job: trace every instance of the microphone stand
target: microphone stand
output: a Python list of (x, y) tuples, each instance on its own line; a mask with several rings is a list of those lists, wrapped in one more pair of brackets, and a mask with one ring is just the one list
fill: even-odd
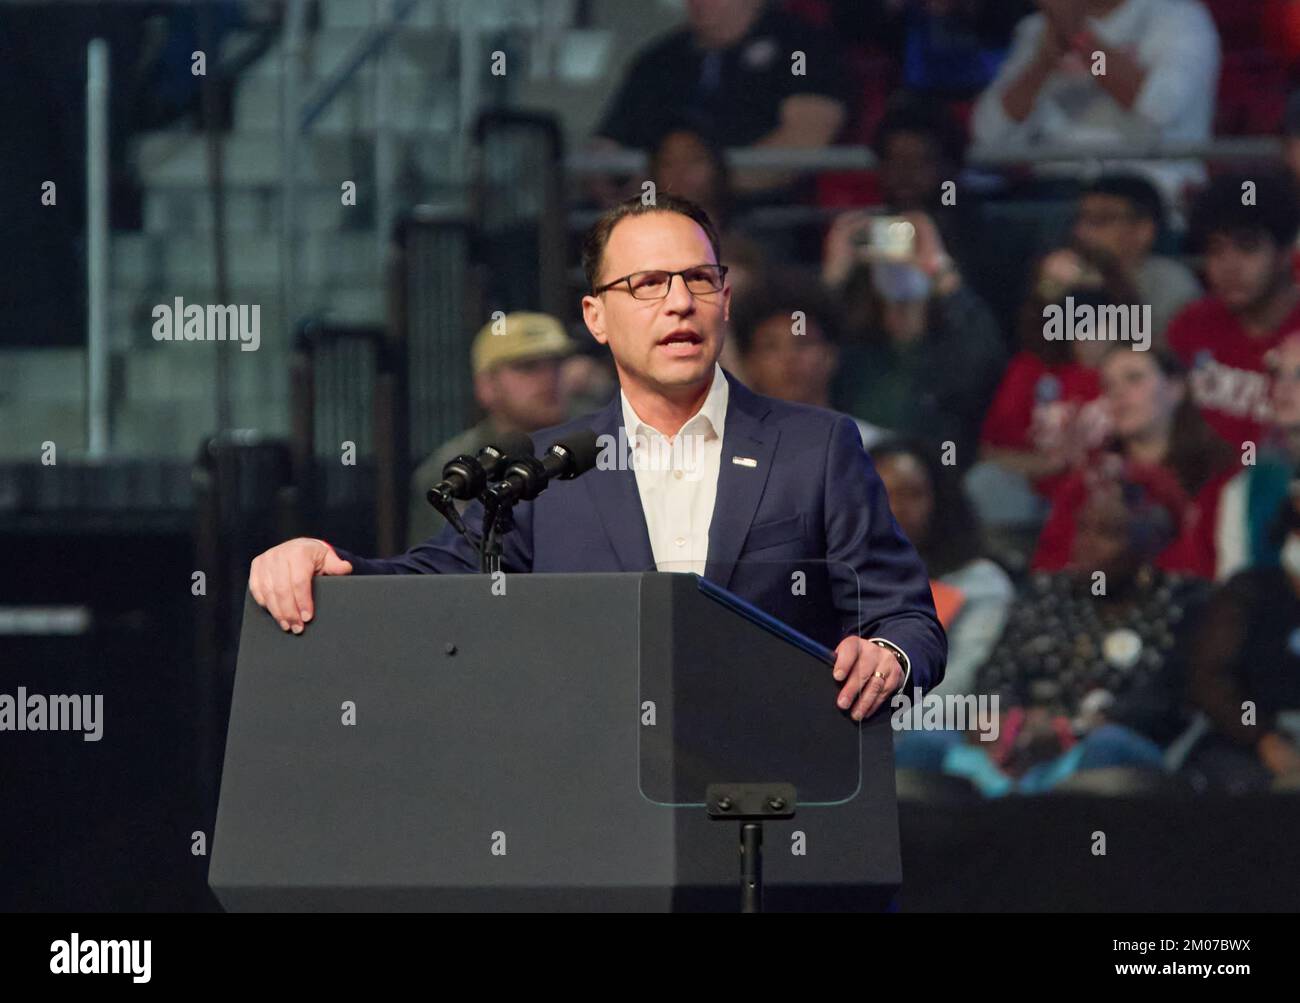
[[(555, 460), (549, 468), (546, 460), (530, 456), (515, 460), (501, 475), (498, 485), (483, 492), (479, 496), (484, 508), (482, 545), (480, 549), (480, 572), (490, 574), (500, 571), (503, 548), (502, 537), (514, 529), (513, 508), (518, 501), (532, 500), (545, 489), (550, 478), (570, 479), (595, 464), (594, 451), (590, 461), (584, 466), (575, 466), (571, 445), (555, 444), (547, 451), (547, 459), (554, 454)], [(513, 477), (519, 481), (519, 485), (509, 492), (501, 490), (501, 485)], [(594, 433), (588, 432), (592, 443), (597, 442)]]
[(486, 520), (490, 517), (485, 513), (485, 529), (480, 552), (480, 570), (487, 574), (494, 574), (501, 570), (501, 561), (503, 550), (503, 537), (513, 529), (513, 509), (507, 505), (492, 513), (490, 525)]
[(502, 505), (500, 499), (488, 493), (482, 500), (484, 508), (482, 541), (479, 548), (481, 573), (493, 574), (501, 570), (501, 559), (503, 551), (503, 536), (513, 529), (513, 505)]
[[(492, 574), (500, 571), (503, 548), (502, 538), (514, 528), (513, 507), (522, 498), (516, 497), (502, 497), (494, 488), (489, 488), (479, 496), (484, 508), (482, 546), (480, 550), (480, 573)], [(533, 458), (532, 464), (540, 469), (541, 463)]]

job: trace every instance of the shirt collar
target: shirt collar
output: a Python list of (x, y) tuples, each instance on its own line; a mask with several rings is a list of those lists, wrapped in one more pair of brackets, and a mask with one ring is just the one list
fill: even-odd
[[(719, 364), (715, 363), (713, 380), (708, 393), (700, 409), (682, 427), (682, 431), (696, 431), (702, 424), (721, 438), (723, 434), (729, 398), (729, 385), (725, 375)], [(620, 387), (620, 396), (624, 426), (630, 439), (634, 439), (643, 424), (647, 430), (657, 431), (637, 415), (624, 392)]]

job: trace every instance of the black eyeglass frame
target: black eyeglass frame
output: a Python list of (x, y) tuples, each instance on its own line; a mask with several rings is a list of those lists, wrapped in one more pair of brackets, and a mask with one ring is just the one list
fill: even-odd
[[(685, 280), (686, 273), (702, 268), (716, 268), (718, 272), (718, 285), (707, 293), (692, 293), (692, 295), (708, 295), (721, 291), (725, 286), (729, 266), (711, 263), (702, 263), (683, 270), (671, 271), (660, 269), (650, 269), (637, 271), (612, 281), (592, 290), (592, 295), (600, 295), (621, 284), (626, 283), (629, 294), (639, 301), (650, 301), (667, 298), (671, 293), (673, 278), (680, 276)], [(632, 287), (632, 279), (646, 274), (660, 274), (668, 276), (664, 294), (660, 296), (646, 297), (637, 297)]]

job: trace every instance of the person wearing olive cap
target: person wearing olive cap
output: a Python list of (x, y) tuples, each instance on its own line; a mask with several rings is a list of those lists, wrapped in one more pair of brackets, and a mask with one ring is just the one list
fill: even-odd
[(514, 312), (484, 326), (477, 334), (471, 348), (475, 398), (486, 415), (477, 424), (443, 444), (416, 468), (411, 480), (408, 538), (412, 546), (437, 534), (446, 522), (428, 503), (425, 496), (429, 487), (440, 481), (445, 464), (460, 454), (473, 454), (504, 433), (519, 432), (529, 433), (561, 422), (567, 414), (560, 378), (560, 361), (577, 347), (558, 320), (543, 313)]

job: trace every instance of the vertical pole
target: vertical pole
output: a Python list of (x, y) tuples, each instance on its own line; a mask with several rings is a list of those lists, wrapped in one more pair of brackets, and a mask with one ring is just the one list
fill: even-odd
[(386, 256), (390, 234), (396, 154), (392, 122), (393, 93), (392, 72), (394, 64), (391, 33), (395, 22), (393, 0), (376, 0), (375, 18), (379, 27), (385, 31), (385, 40), (375, 55), (375, 78), (374, 107), (375, 123), (374, 166), (376, 239), (377, 243), (375, 261), (382, 263)]
[(109, 449), (109, 339), (108, 320), (109, 260), (109, 47), (104, 39), (93, 39), (87, 47), (87, 116), (86, 121), (87, 239), (87, 451), (92, 460), (105, 457)]
[(477, 4), (471, 2), (460, 5), (459, 87), (460, 110), (458, 155), (452, 163), (461, 165), (462, 176), (454, 180), (463, 180), (464, 168), (472, 143), (472, 133), (480, 105), (480, 89), (483, 55), (479, 47), (479, 25)]
[[(200, 81), (201, 103), (200, 119), (204, 135), (212, 225), (211, 233), (215, 303), (230, 303), (226, 251), (224, 166), (223, 141), (219, 123), (218, 84), (216, 77), (204, 74)], [(221, 346), (216, 353), (214, 398), (216, 431), (219, 436), (231, 428), (231, 354)], [(200, 48), (207, 52), (215, 64), (220, 53), (211, 10), (201, 6), (197, 12), (197, 28)]]
[(287, 333), (296, 330), (297, 258), (297, 155), (299, 138), (302, 132), (299, 121), (302, 112), (300, 71), (306, 16), (306, 0), (290, 0), (286, 16), (286, 33), (282, 48), (281, 77), (281, 167), (282, 173), (280, 235), (280, 283), (281, 317)]
[(754, 914), (762, 912), (762, 861), (761, 856), (762, 834), (762, 825), (758, 822), (748, 822), (741, 825), (741, 864), (742, 892), (741, 913)]

